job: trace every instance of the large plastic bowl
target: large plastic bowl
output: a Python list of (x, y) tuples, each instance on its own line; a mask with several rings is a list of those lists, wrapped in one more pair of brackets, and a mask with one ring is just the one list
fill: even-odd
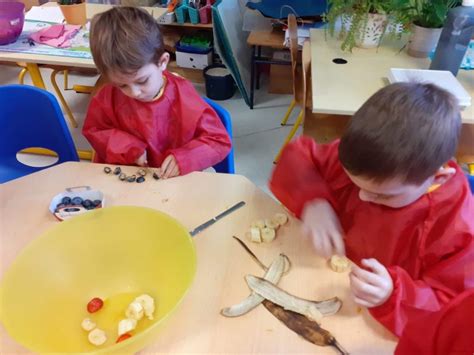
[[(152, 209), (139, 207), (121, 206), (95, 210), (58, 224), (28, 245), (20, 254), (6, 272), (0, 285), (0, 318), (10, 336), (25, 347), (37, 353), (129, 353), (137, 351), (159, 336), (158, 332), (165, 320), (181, 301), (194, 278), (196, 266), (195, 248), (187, 230), (171, 217)], [(147, 293), (156, 300), (155, 320), (141, 319), (131, 338), (116, 344), (118, 321), (123, 318), (126, 307), (136, 296)], [(87, 333), (81, 327), (81, 321), (88, 316), (102, 329), (106, 331), (108, 339), (104, 345), (96, 347), (88, 342)], [(89, 314), (86, 309), (87, 302), (96, 296), (104, 299), (104, 307), (97, 313)]]
[(0, 2), (0, 45), (5, 45), (16, 41), (20, 35), (23, 29), (25, 14), (24, 16), (25, 5), (20, 2)]

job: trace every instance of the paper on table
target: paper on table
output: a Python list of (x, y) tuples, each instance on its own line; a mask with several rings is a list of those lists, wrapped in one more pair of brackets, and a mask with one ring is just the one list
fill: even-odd
[(62, 23), (64, 19), (63, 15), (59, 7), (56, 6), (46, 7), (33, 6), (25, 15), (25, 20), (45, 22), (54, 23)]

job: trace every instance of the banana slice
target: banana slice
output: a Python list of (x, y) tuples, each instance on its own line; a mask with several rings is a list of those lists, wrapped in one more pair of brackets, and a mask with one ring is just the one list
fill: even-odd
[(130, 319), (134, 319), (138, 321), (139, 320), (143, 318), (144, 314), (144, 309), (143, 305), (139, 302), (135, 300), (131, 303), (129, 305), (125, 312), (126, 317)]
[(265, 226), (268, 228), (276, 230), (278, 229), (280, 225), (276, 220), (272, 219), (265, 219)]
[(260, 229), (265, 228), (265, 221), (263, 220), (257, 220), (251, 223), (251, 228), (258, 228)]
[(104, 331), (98, 328), (95, 328), (89, 333), (88, 338), (89, 342), (93, 344), (94, 345), (99, 346), (105, 343), (107, 339), (106, 334)]
[(333, 255), (329, 260), (329, 264), (332, 270), (336, 272), (340, 273), (344, 272), (349, 269), (350, 265), (350, 261), (346, 257), (337, 255)]
[(143, 308), (145, 314), (148, 319), (153, 320), (153, 314), (155, 310), (155, 308), (154, 299), (150, 296), (146, 294), (137, 297), (134, 302), (137, 302), (141, 304)]
[(82, 321), (81, 326), (85, 331), (89, 331), (93, 330), (96, 326), (96, 325), (90, 318), (86, 318)]
[(135, 329), (137, 324), (137, 320), (128, 318), (127, 319), (123, 319), (119, 322), (118, 327), (118, 336), (120, 336), (123, 334)]
[(260, 228), (256, 227), (252, 227), (249, 232), (249, 238), (251, 242), (260, 243), (262, 242), (261, 233), (261, 232)]
[(275, 229), (264, 227), (266, 228), (261, 229), (261, 236), (263, 241), (268, 243), (274, 240), (276, 235)]
[(288, 217), (286, 214), (282, 213), (277, 213), (273, 216), (272, 221), (273, 221), (279, 225), (281, 226), (285, 225), (288, 221)]

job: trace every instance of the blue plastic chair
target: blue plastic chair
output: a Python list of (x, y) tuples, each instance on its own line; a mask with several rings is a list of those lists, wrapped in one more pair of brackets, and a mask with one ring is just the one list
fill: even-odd
[[(227, 131), (232, 141), (232, 130), (231, 117), (229, 113), (222, 107), (213, 101), (205, 97), (203, 98), (216, 112), (221, 120)], [(214, 169), (219, 173), (223, 173), (234, 174), (235, 172), (234, 155), (234, 150), (232, 146), (231, 150), (226, 158), (218, 164), (214, 165)]]
[(16, 155), (21, 150), (32, 147), (45, 148), (58, 153), (58, 161), (51, 165), (56, 165), (68, 161), (79, 161), (76, 149), (62, 112), (55, 97), (48, 92), (31, 86), (21, 85), (0, 86), (0, 184), (46, 168), (50, 166), (36, 167), (25, 165), (17, 160)]
[(466, 174), (470, 188), (472, 193), (474, 194), (474, 175), (472, 175)]

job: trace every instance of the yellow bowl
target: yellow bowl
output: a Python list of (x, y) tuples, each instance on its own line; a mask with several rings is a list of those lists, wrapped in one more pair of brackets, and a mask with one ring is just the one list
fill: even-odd
[[(98, 353), (125, 353), (137, 351), (158, 335), (157, 331), (172, 311), (178, 306), (194, 278), (196, 267), (196, 257), (194, 245), (187, 230), (174, 219), (165, 214), (149, 208), (124, 206), (104, 208), (81, 215), (57, 225), (35, 240), (23, 250), (5, 274), (0, 287), (0, 318), (11, 337), (30, 350), (41, 353), (62, 353), (75, 352)], [(124, 313), (127, 306), (136, 296), (147, 293), (155, 299), (156, 307), (154, 320), (142, 319), (128, 340), (116, 344), (118, 322), (125, 317)], [(87, 316), (107, 333), (107, 343), (97, 348), (87, 341), (87, 332), (81, 328), (81, 322)], [(94, 296), (104, 299), (104, 307), (97, 313), (89, 314), (86, 309), (87, 304)]]

